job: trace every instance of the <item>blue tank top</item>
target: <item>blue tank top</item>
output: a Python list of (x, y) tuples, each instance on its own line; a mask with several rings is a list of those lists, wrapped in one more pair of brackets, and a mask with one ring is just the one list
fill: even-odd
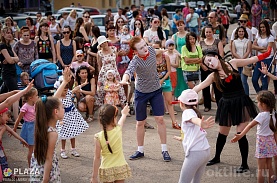
[(67, 65), (71, 64), (73, 56), (74, 56), (73, 51), (73, 46), (72, 41), (73, 43), (72, 39), (69, 46), (65, 46), (62, 42), (62, 39), (60, 42), (60, 54), (63, 61), (65, 65)]

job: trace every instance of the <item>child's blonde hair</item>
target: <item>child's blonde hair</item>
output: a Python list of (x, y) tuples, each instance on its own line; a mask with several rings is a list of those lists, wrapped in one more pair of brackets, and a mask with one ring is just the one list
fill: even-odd
[(29, 74), (27, 72), (23, 72), (20, 74), (20, 78), (22, 81), (23, 77), (28, 77), (29, 79)]
[(113, 77), (113, 82), (116, 82), (115, 73), (115, 71), (113, 70), (108, 70), (106, 74), (106, 80), (109, 73), (111, 73), (112, 74), (114, 78)]
[(23, 94), (23, 99), (24, 101), (28, 101), (28, 99), (36, 94), (37, 90), (36, 88), (31, 88), (31, 90), (29, 90), (24, 96)]

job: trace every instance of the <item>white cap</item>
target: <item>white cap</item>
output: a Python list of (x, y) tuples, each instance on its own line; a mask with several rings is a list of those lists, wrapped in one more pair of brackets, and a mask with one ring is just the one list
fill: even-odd
[(191, 89), (186, 89), (188, 90), (184, 90), (178, 98), (179, 101), (187, 105), (197, 105), (198, 103), (198, 95), (195, 91)]

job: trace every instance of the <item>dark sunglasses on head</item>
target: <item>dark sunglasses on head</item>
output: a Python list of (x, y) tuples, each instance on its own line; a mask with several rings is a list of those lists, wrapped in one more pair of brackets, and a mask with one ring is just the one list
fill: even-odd
[(66, 32), (63, 32), (63, 34), (70, 34), (72, 32), (68, 31), (64, 31)]

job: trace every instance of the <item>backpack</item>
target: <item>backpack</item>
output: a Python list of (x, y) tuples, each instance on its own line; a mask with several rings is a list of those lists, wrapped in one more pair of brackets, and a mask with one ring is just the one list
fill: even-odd
[(58, 78), (58, 73), (57, 65), (48, 61), (49, 60), (42, 59), (38, 59), (34, 61), (33, 61), (30, 66), (30, 70), (31, 76), (34, 80), (34, 84), (37, 89), (50, 89), (54, 88), (54, 84)]

